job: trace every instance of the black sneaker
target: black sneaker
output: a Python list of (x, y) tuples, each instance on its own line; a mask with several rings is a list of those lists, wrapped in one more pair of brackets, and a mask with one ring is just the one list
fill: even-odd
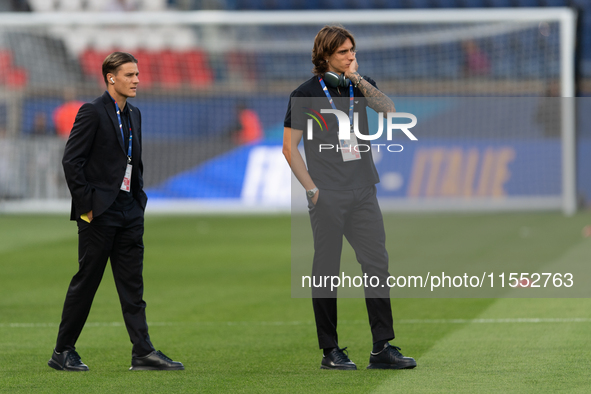
[(183, 363), (174, 361), (159, 351), (154, 351), (146, 356), (140, 357), (132, 357), (132, 365), (129, 369), (134, 371), (141, 370), (184, 370)]
[(370, 355), (370, 362), (367, 369), (411, 369), (416, 367), (416, 362), (413, 358), (404, 356), (399, 352), (400, 348), (386, 343), (381, 351), (377, 353), (371, 352)]
[(321, 365), (321, 369), (347, 370), (355, 370), (357, 369), (356, 365), (349, 359), (348, 355), (344, 351), (348, 348), (340, 348), (336, 347), (327, 355), (323, 355)]
[(75, 350), (67, 350), (60, 353), (56, 352), (55, 348), (51, 358), (48, 362), (48, 366), (57, 370), (72, 371), (80, 372), (78, 371), (88, 371), (89, 369), (87, 365), (82, 362), (80, 357)]

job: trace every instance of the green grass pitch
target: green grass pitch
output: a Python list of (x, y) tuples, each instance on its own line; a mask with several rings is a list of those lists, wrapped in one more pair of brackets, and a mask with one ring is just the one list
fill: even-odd
[[(393, 299), (396, 337), (394, 343), (402, 348), (403, 354), (415, 357), (419, 366), (415, 370), (393, 371), (365, 370), (372, 344), (363, 299), (339, 300), (340, 340), (360, 369), (356, 371), (321, 371), (310, 299), (290, 298), (290, 218), (286, 216), (148, 216), (146, 220), (145, 293), (151, 337), (157, 349), (185, 364), (186, 371), (162, 372), (157, 371), (129, 372), (131, 349), (109, 267), (106, 272), (88, 321), (76, 347), (91, 370), (87, 373), (63, 373), (49, 368), (46, 363), (54, 345), (67, 285), (77, 266), (75, 225), (65, 216), (0, 215), (0, 393), (112, 393), (325, 392), (329, 393), (408, 392), (588, 392), (591, 379), (591, 301), (587, 299)], [(542, 265), (591, 256), (591, 240), (580, 237), (582, 227), (591, 222), (589, 212), (568, 219), (557, 213), (388, 215), (387, 230), (392, 268), (402, 261), (407, 263), (444, 255), (475, 262), (509, 258), (532, 259)], [(552, 319), (534, 322), (531, 318)]]

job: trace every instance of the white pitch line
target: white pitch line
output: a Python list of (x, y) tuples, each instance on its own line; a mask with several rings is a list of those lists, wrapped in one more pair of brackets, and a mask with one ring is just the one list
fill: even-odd
[(428, 319), (400, 320), (396, 322), (404, 324), (463, 324), (474, 323), (479, 324), (485, 323), (485, 324), (508, 323), (591, 323), (591, 318), (515, 318), (493, 319), (488, 319), (480, 318), (478, 319)]
[[(482, 318), (478, 319), (417, 319), (397, 320), (394, 324), (506, 324), (525, 323), (529, 324), (544, 323), (591, 323), (591, 318), (517, 318), (485, 319)], [(270, 322), (258, 321), (215, 322), (211, 321), (205, 322), (149, 322), (148, 326), (174, 326), (183, 325), (206, 326), (283, 326), (306, 325), (313, 325), (314, 321), (272, 321)], [(0, 323), (0, 328), (35, 328), (58, 327), (59, 323)], [(85, 327), (124, 327), (124, 322), (93, 322), (85, 324)], [(368, 324), (365, 320), (345, 320), (340, 323), (349, 324)]]

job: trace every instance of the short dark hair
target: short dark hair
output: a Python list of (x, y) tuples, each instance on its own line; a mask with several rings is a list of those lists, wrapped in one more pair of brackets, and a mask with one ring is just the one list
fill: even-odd
[(355, 50), (355, 40), (352, 34), (341, 25), (326, 25), (316, 35), (312, 52), (312, 62), (314, 65), (312, 72), (317, 75), (323, 74), (328, 70), (328, 65), (325, 59), (328, 56), (330, 56), (349, 38)]
[(138, 60), (132, 55), (128, 53), (122, 52), (113, 52), (107, 56), (103, 62), (102, 67), (102, 72), (105, 84), (109, 85), (107, 79), (107, 74), (111, 73), (116, 74), (120, 66), (124, 64), (133, 62), (137, 64)]

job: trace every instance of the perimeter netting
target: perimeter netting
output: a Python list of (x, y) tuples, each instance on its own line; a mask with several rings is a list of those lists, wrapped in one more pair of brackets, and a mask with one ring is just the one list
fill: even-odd
[[(290, 91), (312, 76), (311, 49), (315, 35), (324, 24), (312, 24), (308, 13), (267, 13), (254, 15), (262, 23), (251, 23), (249, 14), (213, 13), (163, 13), (148, 23), (138, 15), (114, 18), (101, 14), (78, 20), (69, 14), (2, 24), (0, 35), (0, 63), (3, 87), (0, 99), (0, 200), (10, 201), (67, 199), (69, 195), (61, 170), (61, 154), (78, 105), (101, 95), (104, 89), (100, 68), (105, 56), (116, 49), (132, 53), (139, 61), (140, 85), (133, 103), (142, 111), (145, 181), (151, 200), (232, 201), (248, 205), (289, 205), (289, 180), (283, 180), (288, 169), (281, 154), (283, 121)], [(507, 13), (507, 20), (449, 22), (434, 20), (431, 12), (421, 23), (415, 17), (408, 23), (395, 12), (386, 11), (393, 16), (388, 22), (383, 12), (373, 13), (377, 22), (356, 23), (355, 12), (343, 12), (333, 19), (350, 29), (356, 37), (360, 73), (374, 78), (380, 89), (394, 99), (399, 111), (418, 112), (419, 123), (433, 124), (434, 116), (456, 118), (463, 107), (466, 123), (448, 122), (447, 126), (422, 128), (419, 139), (433, 145), (427, 149), (445, 149), (450, 158), (458, 145), (466, 159), (477, 149), (483, 161), (487, 149), (498, 143), (538, 144), (537, 154), (547, 154), (560, 162), (562, 120), (559, 102), (538, 97), (559, 97), (565, 88), (562, 60), (561, 22), (542, 12), (539, 18), (516, 19)], [(433, 158), (433, 151), (416, 152), (408, 161), (409, 179), (386, 181), (385, 196), (402, 199), (466, 196), (440, 193), (425, 186), (412, 186), (411, 171), (423, 154)], [(524, 168), (518, 173), (538, 179), (542, 197), (560, 198), (563, 192), (561, 171), (552, 179), (539, 177), (539, 173), (555, 173), (556, 162), (549, 160), (544, 168)], [(518, 136), (510, 129), (485, 126), (499, 116), (524, 116), (533, 121), (522, 123)], [(453, 100), (459, 97), (484, 97), (497, 108), (486, 108), (476, 100)], [(509, 102), (494, 97), (526, 97), (530, 99)], [(404, 179), (403, 171), (395, 171)]]

